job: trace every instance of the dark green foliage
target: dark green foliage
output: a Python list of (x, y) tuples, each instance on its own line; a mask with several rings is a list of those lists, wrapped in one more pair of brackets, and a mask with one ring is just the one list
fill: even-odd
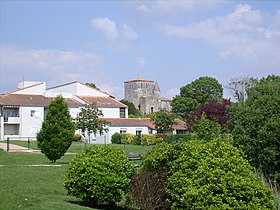
[(157, 112), (150, 115), (150, 117), (154, 122), (155, 128), (156, 128), (158, 133), (164, 133), (172, 131), (172, 127), (175, 123), (175, 119), (176, 117), (175, 115), (171, 113), (166, 111), (167, 110), (161, 110)]
[(220, 101), (222, 100), (223, 90), (222, 85), (218, 83), (218, 82), (215, 78), (209, 77), (200, 77), (200, 78), (185, 86), (181, 87), (180, 91), (180, 95), (177, 95), (173, 100), (171, 104), (172, 106), (172, 111), (177, 114), (181, 116), (186, 118), (190, 116), (191, 112), (196, 108), (202, 103), (208, 102), (211, 98), (212, 99), (216, 101)]
[(200, 120), (196, 120), (194, 123), (193, 127), (193, 131), (197, 138), (198, 139), (206, 141), (209, 141), (220, 136), (222, 132), (222, 129), (219, 123), (208, 119), (207, 120), (206, 115), (207, 114), (203, 113)]
[[(156, 146), (153, 150), (143, 157), (140, 173), (145, 173), (156, 170), (162, 172), (163, 176), (157, 177), (166, 184), (159, 185), (159, 187), (165, 186), (165, 194), (161, 194), (162, 198), (167, 198), (170, 209), (273, 209), (273, 199), (272, 194), (252, 172), (249, 164), (242, 156), (241, 152), (230, 144), (219, 139), (208, 142), (195, 140), (169, 144), (163, 144)], [(153, 190), (146, 190), (145, 192), (148, 198), (150, 193), (153, 193)], [(142, 184), (150, 185), (148, 181)], [(144, 188), (149, 189), (149, 185)], [(162, 188), (158, 190), (162, 193)], [(151, 182), (150, 186), (154, 186)]]
[(43, 122), (42, 127), (37, 136), (38, 146), (41, 150), (41, 152), (45, 154), (47, 158), (53, 162), (59, 159), (63, 156), (70, 146), (73, 140), (74, 133), (75, 127), (73, 122), (69, 113), (68, 106), (67, 104), (61, 96), (57, 96), (49, 105), (47, 113), (46, 118)]
[(175, 142), (184, 141), (189, 141), (193, 139), (193, 137), (192, 133), (188, 133), (186, 134), (170, 134), (164, 135), (162, 136), (163, 140), (163, 142), (171, 143)]
[(97, 86), (93, 83), (84, 83), (87, 85), (93, 88), (97, 88)]
[(231, 119), (230, 123), (230, 127), (232, 131), (235, 145), (243, 150), (247, 158), (252, 165), (263, 172), (267, 176), (268, 176), (273, 180), (280, 182), (280, 108), (280, 76), (269, 76), (266, 78), (261, 79), (257, 85), (248, 92), (248, 98), (245, 102), (236, 104), (230, 108), (230, 114)]
[(119, 202), (123, 194), (126, 190), (130, 181), (130, 177), (132, 172), (132, 166), (128, 162), (128, 160), (122, 150), (109, 145), (110, 146), (93, 145), (93, 146), (86, 148), (84, 152), (76, 156), (70, 163), (70, 167), (65, 175), (64, 185), (69, 194), (76, 196), (94, 206), (112, 206)]
[(121, 134), (116, 132), (116, 133), (113, 134), (111, 138), (111, 142), (114, 144), (121, 144)]
[(128, 115), (134, 116), (131, 118), (140, 117), (141, 115), (141, 113), (139, 109), (137, 109), (133, 103), (129, 101), (123, 99), (121, 100), (120, 101), (120, 102), (126, 105), (127, 105), (128, 109)]

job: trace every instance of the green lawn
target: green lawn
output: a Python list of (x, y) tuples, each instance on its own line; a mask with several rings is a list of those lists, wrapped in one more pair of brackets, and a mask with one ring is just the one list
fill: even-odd
[[(0, 181), (1, 185), (0, 190), (0, 209), (26, 209), (30, 210), (45, 209), (86, 209), (85, 207), (74, 205), (69, 202), (78, 202), (77, 198), (67, 195), (66, 191), (63, 186), (63, 177), (68, 167), (68, 162), (75, 156), (71, 155), (65, 156), (55, 164), (51, 164), (49, 160), (42, 154), (20, 153), (8, 153), (0, 150)], [(35, 164), (60, 165), (56, 167), (36, 166), (30, 166)]]
[[(72, 196), (68, 196), (66, 191), (63, 186), (63, 177), (66, 171), (69, 166), (69, 162), (73, 159), (75, 155), (66, 155), (64, 156), (54, 164), (49, 161), (43, 154), (21, 153), (10, 153), (0, 150), (0, 209), (24, 209), (28, 210), (53, 209), (61, 209), (59, 210), (68, 209), (89, 209), (86, 207), (76, 205), (79, 201), (78, 199)], [(152, 147), (147, 146), (125, 145), (115, 145), (113, 146), (124, 148), (126, 152), (130, 152), (134, 151), (141, 152), (145, 152)], [(83, 150), (84, 146), (81, 142), (74, 142), (68, 152), (80, 153)], [(13, 141), (13, 143), (24, 146), (24, 142), (20, 141)], [(36, 165), (42, 165), (54, 165), (50, 167), (44, 166), (33, 166)], [(36, 144), (31, 143), (33, 149), (36, 149)]]
[[(145, 152), (151, 149), (153, 146), (134, 145), (130, 145), (126, 144), (127, 145), (119, 144), (111, 144), (114, 146), (119, 148), (124, 149), (125, 152)], [(85, 144), (81, 142), (73, 142), (69, 149), (68, 148), (68, 152), (73, 153), (81, 153), (85, 147)], [(28, 146), (28, 141), (18, 140), (10, 140), (10, 143), (25, 147), (27, 148)], [(38, 150), (37, 141), (30, 141), (30, 145), (29, 145), (31, 149)], [(1, 142), (5, 142), (6, 144), (6, 141), (0, 141)], [(90, 146), (91, 145), (86, 145), (86, 146)]]

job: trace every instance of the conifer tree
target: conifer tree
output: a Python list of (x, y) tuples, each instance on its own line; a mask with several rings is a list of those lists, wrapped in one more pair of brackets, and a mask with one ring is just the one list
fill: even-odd
[(50, 161), (54, 162), (62, 157), (71, 145), (74, 136), (75, 126), (72, 120), (69, 112), (67, 103), (64, 100), (62, 96), (58, 96), (49, 105), (47, 113), (46, 118), (43, 122), (42, 127), (37, 136), (38, 146), (41, 150), (42, 153), (46, 155), (46, 156)]

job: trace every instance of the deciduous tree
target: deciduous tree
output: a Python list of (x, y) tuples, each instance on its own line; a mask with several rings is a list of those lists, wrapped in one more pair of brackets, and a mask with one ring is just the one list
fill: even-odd
[(218, 82), (215, 78), (209, 77), (200, 77), (191, 83), (184, 86), (180, 88), (180, 94), (174, 98), (171, 104), (172, 106), (172, 111), (177, 114), (183, 117), (189, 117), (192, 111), (198, 106), (202, 103), (208, 102), (211, 98), (217, 101), (221, 101), (222, 100), (223, 90), (222, 85), (218, 83)]
[(243, 150), (250, 163), (257, 168), (262, 170), (264, 174), (268, 175), (272, 178), (280, 181), (280, 138), (279, 140), (280, 133), (280, 76), (269, 76), (266, 78), (262, 78), (255, 87), (249, 90), (247, 100), (243, 103), (233, 106), (230, 110), (230, 123), (233, 135), (235, 145)]
[(231, 91), (235, 99), (242, 102), (247, 98), (249, 89), (255, 86), (257, 82), (257, 79), (252, 77), (245, 76), (241, 76), (239, 77), (231, 78), (227, 86), (225, 87)]
[(93, 132), (96, 136), (97, 131), (98, 133), (99, 131), (100, 135), (104, 132), (108, 131), (107, 130), (106, 126), (110, 124), (104, 120), (98, 119), (103, 116), (103, 115), (102, 111), (97, 108), (94, 104), (90, 104), (92, 105), (86, 105), (81, 109), (76, 118), (76, 125), (77, 129), (81, 129), (84, 132), (88, 132), (88, 139), (90, 142), (90, 137)]
[(159, 133), (164, 133), (172, 131), (172, 127), (175, 123), (175, 115), (171, 113), (166, 111), (167, 110), (161, 110), (157, 112), (150, 115), (150, 117), (154, 122), (155, 127)]

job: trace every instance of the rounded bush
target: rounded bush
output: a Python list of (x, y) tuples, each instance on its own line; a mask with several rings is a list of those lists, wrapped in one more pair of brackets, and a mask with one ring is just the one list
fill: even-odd
[(116, 132), (116, 133), (113, 134), (111, 138), (111, 142), (114, 144), (121, 144), (121, 134)]
[[(159, 177), (165, 184), (155, 186), (161, 193), (161, 200), (166, 197), (167, 205), (172, 209), (267, 209), (274, 209), (274, 203), (272, 194), (253, 173), (248, 161), (243, 158), (243, 154), (229, 143), (220, 139), (216, 139), (209, 142), (194, 140), (170, 144), (162, 144), (157, 146), (142, 159), (142, 164), (139, 172), (145, 174), (150, 171), (161, 171), (164, 176)], [(134, 195), (134, 199), (139, 202), (138, 196), (144, 193), (149, 197), (154, 196), (154, 184), (144, 180), (141, 185), (145, 186), (145, 192), (141, 191)], [(161, 187), (165, 187), (166, 194), (162, 193)]]
[(129, 163), (123, 151), (110, 145), (106, 146), (98, 145), (94, 145), (85, 149), (84, 152), (76, 156), (71, 162), (68, 170), (65, 175), (64, 185), (69, 194), (76, 196), (89, 204), (93, 206), (113, 206), (120, 201), (122, 195), (127, 188), (130, 182), (130, 178), (132, 171), (132, 167)]
[(172, 174), (167, 178), (167, 192), (171, 205), (171, 209), (274, 209), (274, 203), (272, 194), (253, 173), (249, 164), (242, 156), (241, 152), (230, 144), (217, 140), (208, 143), (204, 143), (200, 141), (193, 141), (184, 145), (184, 154), (177, 158), (171, 165)]

